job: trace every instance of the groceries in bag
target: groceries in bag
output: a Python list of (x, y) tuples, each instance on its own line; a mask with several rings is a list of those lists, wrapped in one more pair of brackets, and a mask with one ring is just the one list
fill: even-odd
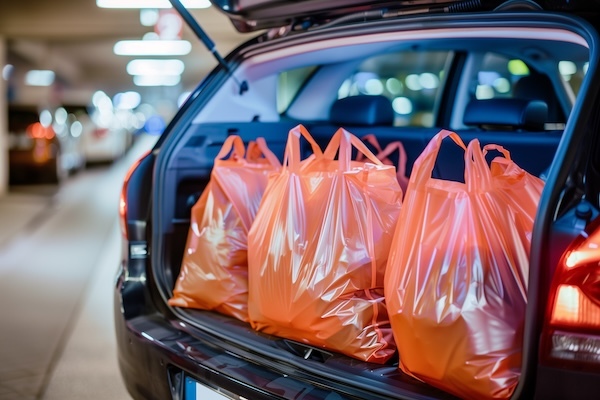
[[(407, 159), (407, 155), (404, 147), (401, 141), (391, 141), (383, 150), (377, 138), (374, 134), (369, 134), (361, 137), (361, 140), (370, 144), (371, 144), (376, 151), (375, 155), (384, 165), (394, 165), (393, 161), (389, 158), (395, 151), (398, 151), (397, 174), (396, 172), (397, 179), (404, 194), (408, 185), (409, 179), (406, 173)], [(363, 161), (366, 157), (358, 151), (356, 159), (358, 161)]]
[[(520, 168), (510, 158), (510, 154), (499, 146), (488, 146), (482, 150), (478, 140), (471, 141), (467, 148), (455, 133), (442, 131), (434, 137), (414, 164), (395, 234), (385, 279), (385, 297), (403, 371), (427, 383), (466, 399), (508, 399), (518, 383), (527, 295), (528, 261), (531, 235), (543, 182)], [(431, 176), (443, 138), (448, 136), (465, 150), (465, 183), (435, 179)], [(489, 167), (484, 154), (493, 149), (501, 151), (505, 157), (496, 157)]]
[(247, 321), (247, 235), (255, 216), (268, 180), (268, 175), (280, 169), (279, 160), (268, 148), (263, 138), (259, 138), (248, 145), (248, 153), (245, 158), (245, 149), (241, 138), (234, 135), (227, 138), (215, 160), (209, 183), (192, 209), (190, 227), (180, 272), (169, 304), (174, 306), (212, 310)]
[[(249, 235), (249, 315), (252, 326), (257, 330), (314, 346), (339, 352), (366, 361), (384, 363), (396, 353), (383, 296), (383, 279), (393, 233), (400, 208), (402, 192), (396, 179), (394, 167), (383, 165), (359, 139), (342, 129), (336, 132), (323, 153), (304, 127), (298, 126), (289, 132), (284, 164), (280, 173), (272, 175)], [(300, 136), (305, 137), (314, 149), (309, 159), (300, 160)], [(365, 154), (369, 162), (351, 161), (352, 147)]]

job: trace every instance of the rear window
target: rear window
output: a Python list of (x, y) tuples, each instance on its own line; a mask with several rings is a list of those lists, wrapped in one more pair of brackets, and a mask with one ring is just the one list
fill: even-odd
[(435, 120), (435, 116), (442, 91), (443, 83), (453, 52), (447, 51), (425, 51), (419, 52), (409, 51), (407, 52), (396, 52), (377, 56), (365, 60), (353, 74), (344, 81), (338, 91), (338, 98), (361, 95), (384, 95), (391, 100), (395, 113), (395, 126), (410, 126), (433, 127)]

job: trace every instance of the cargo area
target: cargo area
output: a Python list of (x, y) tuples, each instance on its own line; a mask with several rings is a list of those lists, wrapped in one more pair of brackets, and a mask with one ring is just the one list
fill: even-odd
[[(456, 132), (465, 143), (477, 138), (482, 145), (493, 144), (504, 147), (518, 166), (545, 182), (562, 143), (569, 114), (579, 89), (580, 76), (576, 74), (563, 93), (554, 89), (557, 77), (549, 74), (564, 59), (572, 60), (578, 71), (589, 57), (588, 49), (576, 34), (566, 28), (568, 20), (548, 18), (530, 38), (528, 29), (509, 31), (500, 19), (493, 21), (498, 25), (483, 33), (477, 30), (478, 21), (467, 18), (467, 39), (457, 42), (455, 37), (463, 35), (450, 19), (440, 18), (428, 27), (443, 28), (431, 35), (423, 26), (424, 20), (417, 18), (395, 32), (392, 24), (381, 24), (373, 43), (352, 45), (344, 41), (344, 29), (335, 32), (308, 54), (300, 50), (307, 39), (282, 38), (282, 48), (297, 48), (296, 52), (279, 54), (277, 49), (263, 54), (260, 43), (243, 51), (237, 60), (241, 66), (236, 80), (224, 80), (220, 87), (211, 89), (211, 102), (197, 107), (195, 114), (174, 123), (180, 133), (159, 161), (162, 171), (152, 195), (160, 210), (154, 212), (152, 269), (157, 291), (152, 296), (167, 317), (153, 320), (156, 330), (165, 332), (163, 347), (178, 352), (183, 348), (190, 359), (173, 367), (173, 375), (185, 374), (199, 364), (207, 366), (218, 359), (227, 365), (225, 375), (242, 385), (248, 381), (270, 393), (275, 393), (272, 383), (281, 377), (298, 385), (298, 393), (316, 394), (321, 390), (338, 392), (342, 398), (398, 399), (407, 398), (440, 399), (455, 398), (450, 394), (411, 377), (399, 369), (398, 354), (382, 365), (365, 362), (335, 352), (253, 330), (249, 324), (213, 311), (167, 306), (180, 271), (190, 226), (190, 213), (209, 181), (213, 162), (228, 137), (237, 135), (246, 143), (262, 137), (279, 159), (283, 160), (288, 132), (301, 123), (324, 150), (336, 130), (343, 128), (358, 137), (375, 136), (382, 148), (395, 141), (401, 141), (407, 153), (406, 175), (410, 175), (413, 164), (434, 136), (444, 128)], [(362, 73), (391, 76), (396, 63), (407, 62), (397, 67), (406, 79), (413, 68), (438, 68), (439, 86), (430, 87), (435, 99), (418, 98), (411, 106), (425, 107), (424, 118), (404, 117), (387, 94), (344, 92), (345, 80), (359, 79)], [(464, 182), (464, 152), (448, 139), (442, 145), (431, 177), (442, 180)], [(296, 74), (301, 81), (283, 111), (279, 109), (277, 85)], [(508, 73), (509, 89), (495, 88), (492, 96), (478, 87), (503, 77), (502, 73)], [(230, 93), (239, 89), (244, 77), (248, 78), (247, 102), (228, 102)], [(547, 32), (553, 32), (565, 45), (568, 54), (555, 54)], [(517, 60), (527, 67), (527, 73), (496, 72), (512, 63)], [(412, 28), (417, 29), (416, 37), (405, 41), (401, 39)], [(311, 154), (310, 145), (304, 142), (301, 152), (305, 157)], [(207, 381), (219, 380), (217, 374), (207, 372)], [(139, 330), (153, 329), (141, 319)], [(380, 62), (384, 67), (369, 69), (374, 62)], [(488, 162), (498, 154), (491, 150), (488, 155)], [(331, 62), (319, 63), (326, 55), (331, 57)], [(389, 158), (397, 165), (397, 155)], [(165, 333), (178, 331), (174, 337)], [(422, 59), (433, 60), (421, 65)], [(327, 96), (319, 95), (329, 89)]]
[[(221, 345), (230, 349), (230, 356), (253, 361), (243, 368), (269, 368), (276, 359), (276, 371), (284, 372), (289, 369), (311, 381), (321, 381), (329, 387), (350, 385), (360, 390), (370, 391), (367, 397), (376, 393), (383, 398), (402, 398), (406, 395), (422, 394), (425, 398), (444, 399), (455, 397), (404, 374), (399, 368), (397, 356), (384, 365), (363, 362), (340, 354), (282, 338), (255, 332), (249, 324), (216, 312), (182, 308), (176, 308), (175, 313), (183, 320), (217, 337)], [(170, 186), (164, 189), (174, 194), (171, 205), (170, 232), (163, 237), (166, 247), (163, 272), (167, 287), (173, 287), (179, 274), (183, 255), (190, 226), (190, 211), (208, 181), (213, 159), (227, 136), (233, 134), (240, 135), (246, 142), (260, 136), (265, 137), (271, 149), (282, 159), (288, 130), (297, 125), (298, 120), (278, 123), (200, 124), (174, 159), (173, 167), (169, 172), (174, 178), (167, 181)], [(483, 144), (491, 143), (499, 144), (510, 150), (514, 160), (528, 170), (542, 176), (547, 173), (562, 135), (561, 130), (543, 131), (514, 131), (504, 126), (504, 130), (487, 131), (472, 129), (457, 132), (465, 142), (478, 137)], [(347, 130), (356, 135), (375, 134), (383, 148), (390, 141), (401, 140), (407, 152), (409, 174), (413, 163), (429, 141), (440, 130), (435, 128), (414, 128), (346, 126)], [(461, 181), (464, 168), (460, 149), (448, 140), (440, 152), (434, 177)], [(324, 148), (337, 128), (335, 124), (306, 124), (307, 128)], [(305, 155), (310, 152), (309, 145), (305, 143)], [(205, 165), (198, 163), (199, 156), (206, 161)], [(489, 105), (497, 110), (498, 105)], [(365, 97), (366, 102), (373, 100)]]

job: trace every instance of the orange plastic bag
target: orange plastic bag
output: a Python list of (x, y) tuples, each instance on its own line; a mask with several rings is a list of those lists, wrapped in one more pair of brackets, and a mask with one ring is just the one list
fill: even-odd
[[(385, 294), (391, 323), (400, 356), (400, 366), (403, 371), (430, 384), (466, 399), (508, 399), (519, 381), (524, 320), (526, 306), (530, 240), (543, 182), (520, 168), (511, 160), (508, 152), (499, 146), (488, 146), (482, 151), (478, 140), (471, 141), (467, 149), (456, 133), (441, 131), (430, 142), (414, 165), (395, 234), (385, 279)], [(431, 175), (442, 140), (449, 135), (465, 151), (465, 183), (433, 179)], [(505, 157), (496, 157), (488, 167), (484, 154), (491, 149), (500, 150)]]
[[(398, 152), (397, 179), (402, 190), (405, 194), (409, 182), (409, 178), (406, 174), (407, 156), (405, 149), (401, 141), (393, 141), (388, 144), (385, 149), (382, 149), (375, 135), (369, 134), (361, 137), (362, 141), (370, 143), (376, 151), (375, 155), (384, 165), (395, 165), (389, 158), (392, 153), (397, 150)], [(366, 158), (362, 153), (358, 152), (356, 159), (358, 161), (362, 161)]]
[[(316, 346), (336, 351), (367, 361), (383, 363), (396, 352), (383, 298), (383, 279), (391, 242), (401, 203), (401, 192), (393, 167), (383, 165), (359, 139), (342, 129), (336, 132), (323, 154), (304, 127), (298, 126), (289, 132), (284, 165), (280, 173), (272, 176), (249, 235), (249, 315), (252, 326), (257, 330)], [(315, 153), (305, 160), (300, 160), (300, 135), (307, 137)], [(351, 161), (352, 145), (365, 154), (371, 163)], [(339, 149), (339, 160), (334, 159)]]
[[(255, 216), (268, 180), (268, 174), (279, 170), (280, 166), (279, 160), (267, 147), (262, 137), (249, 144), (246, 159), (244, 145), (240, 137), (234, 135), (227, 138), (215, 160), (209, 183), (191, 211), (191, 222), (180, 272), (171, 298), (168, 303), (174, 306), (213, 310), (248, 322), (247, 305), (247, 235)], [(222, 159), (231, 154), (228, 159)]]

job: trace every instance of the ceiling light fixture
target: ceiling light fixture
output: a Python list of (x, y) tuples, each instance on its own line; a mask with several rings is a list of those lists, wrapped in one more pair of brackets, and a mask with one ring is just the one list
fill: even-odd
[(185, 67), (183, 61), (176, 59), (168, 59), (164, 60), (158, 59), (137, 59), (130, 61), (127, 65), (127, 72), (131, 75), (142, 75), (165, 76), (177, 76), (183, 73)]
[(149, 27), (154, 26), (157, 22), (159, 18), (159, 11), (156, 9), (141, 9), (140, 12), (140, 22), (143, 26), (147, 26)]
[(25, 84), (31, 86), (50, 86), (54, 81), (55, 77), (55, 73), (50, 70), (31, 70), (26, 73), (25, 78)]
[(116, 43), (113, 48), (114, 54), (128, 56), (167, 56), (184, 55), (189, 54), (192, 48), (191, 43), (185, 40), (123, 40)]
[[(167, 0), (96, 0), (97, 6), (101, 8), (171, 8), (171, 3)], [(182, 4), (189, 9), (201, 9), (210, 7), (211, 4), (209, 0), (182, 0)]]
[(165, 76), (157, 75), (135, 75), (133, 79), (134, 84), (138, 86), (173, 86), (178, 85), (181, 79), (179, 75), (163, 75)]
[(124, 110), (131, 110), (139, 106), (141, 102), (141, 96), (138, 92), (132, 91), (126, 91), (128, 92), (117, 93), (113, 98), (113, 103), (117, 109)]

